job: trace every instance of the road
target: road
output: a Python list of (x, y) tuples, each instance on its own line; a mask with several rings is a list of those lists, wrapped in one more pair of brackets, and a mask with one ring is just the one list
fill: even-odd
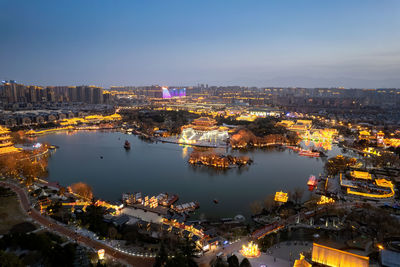
[(197, 263), (201, 266), (209, 266), (209, 264), (216, 256), (219, 252), (223, 252), (226, 255), (231, 254), (235, 252), (237, 252), (243, 247), (241, 246), (248, 243), (248, 242), (247, 238), (242, 238), (236, 242), (224, 248), (220, 247), (211, 251), (204, 253), (204, 255), (197, 259)]
[(0, 182), (0, 186), (7, 187), (13, 190), (19, 197), (22, 208), (33, 220), (42, 225), (58, 233), (71, 239), (71, 240), (75, 240), (79, 243), (85, 245), (94, 249), (95, 250), (104, 249), (106, 254), (120, 261), (131, 265), (140, 267), (153, 266), (154, 260), (155, 259), (139, 257), (126, 254), (116, 250), (104, 244), (77, 233), (72, 230), (65, 227), (61, 225), (56, 223), (48, 218), (42, 215), (37, 211), (35, 209), (31, 209), (30, 202), (25, 190), (13, 184), (6, 182)]

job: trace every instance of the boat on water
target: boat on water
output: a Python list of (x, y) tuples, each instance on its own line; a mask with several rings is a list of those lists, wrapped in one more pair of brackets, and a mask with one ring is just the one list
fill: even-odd
[(297, 152), (301, 151), (301, 148), (297, 146), (287, 146), (285, 147), (293, 151)]
[(320, 157), (321, 155), (319, 151), (315, 151), (314, 153), (314, 151), (306, 150), (301, 150), (299, 153), (299, 155), (303, 156), (312, 157)]
[(131, 148), (130, 142), (127, 140), (126, 139), (124, 146), (125, 149), (128, 150)]
[(316, 186), (317, 186), (318, 182), (317, 178), (313, 175), (310, 175), (310, 176), (307, 183), (308, 186), (310, 191), (313, 191)]

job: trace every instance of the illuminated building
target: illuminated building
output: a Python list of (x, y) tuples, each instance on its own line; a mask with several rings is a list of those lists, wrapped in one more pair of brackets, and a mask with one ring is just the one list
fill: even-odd
[(384, 139), (384, 141), (385, 145), (391, 147), (389, 146), (394, 147), (400, 147), (400, 139), (396, 138), (392, 138), (388, 139)]
[(179, 141), (180, 143), (193, 144), (202, 141), (217, 144), (225, 142), (229, 136), (228, 132), (226, 127), (220, 127), (215, 124), (217, 124), (216, 120), (208, 117), (201, 117), (194, 120), (191, 124), (183, 126)]
[(369, 154), (375, 155), (377, 156), (381, 156), (381, 153), (373, 148), (374, 147), (367, 147), (369, 148), (365, 148), (363, 151), (364, 153)]
[(162, 97), (163, 99), (176, 98), (186, 97), (186, 88), (169, 88), (165, 86), (163, 86), (162, 88), (161, 86), (162, 92)]
[(362, 256), (344, 251), (325, 246), (313, 243), (312, 256), (312, 261), (316, 263), (322, 264), (327, 266), (338, 267), (344, 267), (342, 266), (351, 267), (369, 267), (369, 257)]
[(282, 126), (292, 131), (300, 133), (305, 133), (311, 129), (312, 125), (312, 121), (310, 120), (300, 120), (300, 119), (295, 122), (290, 120), (283, 120), (276, 124), (279, 126)]
[(254, 242), (250, 242), (247, 246), (245, 245), (243, 245), (241, 250), (240, 251), (240, 252), (244, 257), (253, 258), (259, 257), (261, 254), (260, 249), (259, 251), (258, 245), (253, 243)]
[(14, 147), (14, 145), (11, 139), (10, 132), (10, 131), (8, 128), (0, 126), (0, 155), (19, 152), (21, 151), (21, 149)]
[(370, 137), (370, 133), (369, 132), (364, 130), (365, 131), (360, 131), (359, 134), (359, 140), (365, 140), (369, 141)]
[(40, 135), (57, 132), (62, 131), (71, 131), (75, 129), (71, 126), (68, 126), (64, 127), (52, 128), (38, 131), (30, 130), (25, 133), (26, 135), (30, 137), (34, 137)]
[(288, 199), (288, 194), (281, 191), (282, 192), (276, 192), (274, 200), (277, 202), (286, 203)]
[(253, 109), (249, 111), (250, 115), (256, 116), (256, 117), (260, 118), (264, 118), (268, 116), (272, 116), (277, 117), (281, 115), (281, 111), (274, 109), (264, 109), (260, 108), (262, 109)]
[(371, 174), (369, 172), (359, 171), (351, 171), (351, 173), (350, 173), (352, 177), (358, 179), (371, 180), (372, 178), (371, 179)]
[(308, 130), (301, 136), (303, 140), (304, 139), (313, 141), (328, 142), (332, 142), (333, 138), (338, 134), (338, 131), (335, 129), (319, 129), (315, 130)]
[(347, 194), (369, 198), (380, 199), (385, 198), (389, 198), (393, 197), (395, 193), (394, 190), (394, 186), (392, 182), (385, 179), (380, 179), (372, 180), (369, 173), (365, 172), (361, 172), (364, 174), (358, 175), (356, 174), (357, 177), (367, 177), (365, 178), (360, 178), (363, 182), (359, 181), (353, 182), (355, 181), (347, 180), (343, 179), (341, 174), (340, 177), (340, 185), (346, 189)]
[(334, 203), (335, 201), (334, 199), (327, 197), (323, 195), (322, 195), (320, 199), (317, 203), (318, 205), (329, 204)]
[(247, 121), (251, 122), (255, 120), (258, 117), (254, 115), (242, 115), (236, 118), (237, 121)]
[(100, 115), (90, 115), (83, 118), (73, 118), (65, 119), (60, 122), (60, 125), (64, 126), (71, 125), (76, 125), (80, 123), (82, 124), (87, 123), (95, 123), (106, 122), (119, 121), (123, 118), (118, 114), (117, 113), (110, 115), (106, 116)]
[(286, 128), (289, 128), (295, 124), (295, 122), (290, 120), (283, 120), (278, 123), (277, 124), (278, 126), (282, 126)]
[(376, 135), (376, 139), (378, 147), (379, 146), (383, 146), (384, 142), (384, 138), (385, 134), (381, 131), (379, 131)]
[(310, 129), (312, 125), (312, 121), (310, 120), (297, 120), (295, 124), (289, 127), (289, 130), (297, 132), (304, 132)]

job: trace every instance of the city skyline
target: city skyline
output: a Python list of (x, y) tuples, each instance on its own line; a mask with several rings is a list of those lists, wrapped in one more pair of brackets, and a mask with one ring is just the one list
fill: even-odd
[(396, 1), (336, 1), (332, 3), (317, 1), (275, 1), (271, 2), (253, 1), (244, 3), (240, 1), (218, 2), (205, 1), (194, 3), (178, 1), (158, 2), (153, 5), (136, 1), (97, 1), (57, 3), (50, 1), (1, 1), (0, 6), (4, 12), (0, 22), (3, 37), (0, 46), (0, 79), (15, 80), (21, 83), (47, 86), (93, 84), (104, 87), (153, 84), (182, 86), (201, 83), (218, 86), (223, 85), (295, 87), (393, 88), (399, 88), (400, 54), (397, 44), (400, 40), (398, 11), (400, 11), (400, 3)]

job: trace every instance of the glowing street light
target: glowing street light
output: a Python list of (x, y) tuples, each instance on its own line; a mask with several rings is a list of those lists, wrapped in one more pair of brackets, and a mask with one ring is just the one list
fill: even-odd
[(105, 250), (103, 249), (99, 249), (101, 250), (97, 250), (99, 251), (97, 252), (99, 260), (103, 260), (105, 255)]

